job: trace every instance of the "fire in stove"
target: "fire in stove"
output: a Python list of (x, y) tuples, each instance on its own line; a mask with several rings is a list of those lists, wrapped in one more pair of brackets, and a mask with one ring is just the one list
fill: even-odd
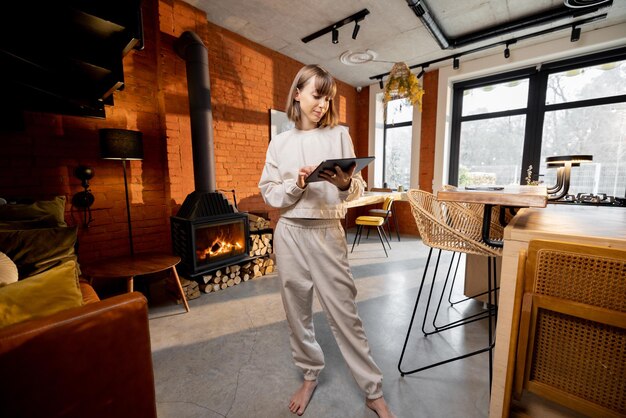
[(175, 253), (181, 257), (180, 267), (182, 272), (190, 277), (195, 277), (199, 275), (226, 265), (233, 264), (249, 257), (249, 229), (247, 213), (234, 213), (211, 216), (202, 216), (191, 219), (183, 218), (176, 216), (171, 218), (173, 248)]
[(207, 258), (212, 259), (221, 255), (230, 256), (239, 254), (245, 249), (241, 242), (229, 242), (229, 238), (221, 236), (214, 239), (207, 247), (197, 242), (200, 247), (196, 251), (197, 259), (204, 262)]

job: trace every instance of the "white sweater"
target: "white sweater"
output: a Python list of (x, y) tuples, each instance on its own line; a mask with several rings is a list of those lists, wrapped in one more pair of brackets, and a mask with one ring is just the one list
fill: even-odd
[(277, 135), (270, 143), (267, 152), (265, 165), (259, 184), (262, 195), (266, 203), (273, 207), (281, 209), (281, 217), (293, 218), (336, 219), (345, 217), (346, 209), (342, 202), (353, 200), (361, 196), (365, 188), (365, 184), (360, 173), (354, 174), (349, 190), (341, 191), (331, 183), (325, 181), (309, 183), (303, 190), (296, 185), (299, 168), (306, 166), (316, 166), (326, 159), (348, 158), (355, 156), (353, 144), (347, 128), (340, 126), (303, 131), (295, 128)]

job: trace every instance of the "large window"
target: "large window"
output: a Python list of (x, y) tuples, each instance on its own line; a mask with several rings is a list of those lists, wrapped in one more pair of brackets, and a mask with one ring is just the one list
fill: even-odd
[(383, 187), (389, 187), (395, 189), (400, 185), (408, 189), (410, 182), (411, 150), (412, 127), (413, 107), (403, 99), (399, 99), (391, 101), (386, 104), (386, 118), (384, 128), (384, 135), (383, 139), (384, 143), (383, 150), (384, 159), (383, 164)]
[(542, 181), (550, 187), (555, 183), (556, 169), (546, 168), (545, 157), (559, 155), (592, 154), (593, 162), (573, 168), (570, 193), (603, 193), (620, 196), (626, 195), (626, 47), (617, 50), (550, 64), (486, 78), (459, 83), (454, 86), (451, 153), (449, 182), (460, 186), (484, 184), (525, 184), (528, 172), (532, 166), (532, 181)]

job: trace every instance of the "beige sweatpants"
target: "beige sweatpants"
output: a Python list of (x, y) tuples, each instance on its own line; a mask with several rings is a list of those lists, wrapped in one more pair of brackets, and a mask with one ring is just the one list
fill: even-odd
[(349, 266), (347, 255), (347, 246), (343, 229), (339, 220), (317, 220), (280, 218), (274, 234), (274, 247), (276, 254), (278, 273), (282, 283), (282, 300), (291, 332), (290, 339), (294, 362), (302, 371), (306, 380), (315, 380), (324, 366), (324, 356), (321, 348), (315, 338), (312, 310), (313, 290), (326, 314), (330, 326), (344, 359), (357, 383), (369, 399), (375, 399), (382, 396), (382, 373), (373, 360), (361, 320), (358, 315), (355, 300), (357, 292)]

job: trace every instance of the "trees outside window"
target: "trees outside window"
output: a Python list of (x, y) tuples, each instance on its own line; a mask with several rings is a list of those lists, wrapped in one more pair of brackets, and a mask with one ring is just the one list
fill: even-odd
[(398, 99), (387, 102), (387, 108), (383, 139), (384, 143), (383, 152), (384, 156), (383, 169), (383, 186), (395, 189), (400, 185), (408, 189), (410, 184), (411, 148), (413, 107), (404, 99)]
[(616, 50), (542, 66), (541, 70), (531, 68), (456, 84), (454, 88), (450, 168), (449, 182), (460, 186), (484, 184), (525, 184), (528, 170), (532, 166), (532, 180), (539, 180), (551, 187), (555, 182), (556, 169), (546, 168), (545, 157), (560, 155), (593, 154), (593, 162), (572, 169), (570, 193), (605, 193), (610, 195), (625, 196), (626, 189), (626, 47)]

